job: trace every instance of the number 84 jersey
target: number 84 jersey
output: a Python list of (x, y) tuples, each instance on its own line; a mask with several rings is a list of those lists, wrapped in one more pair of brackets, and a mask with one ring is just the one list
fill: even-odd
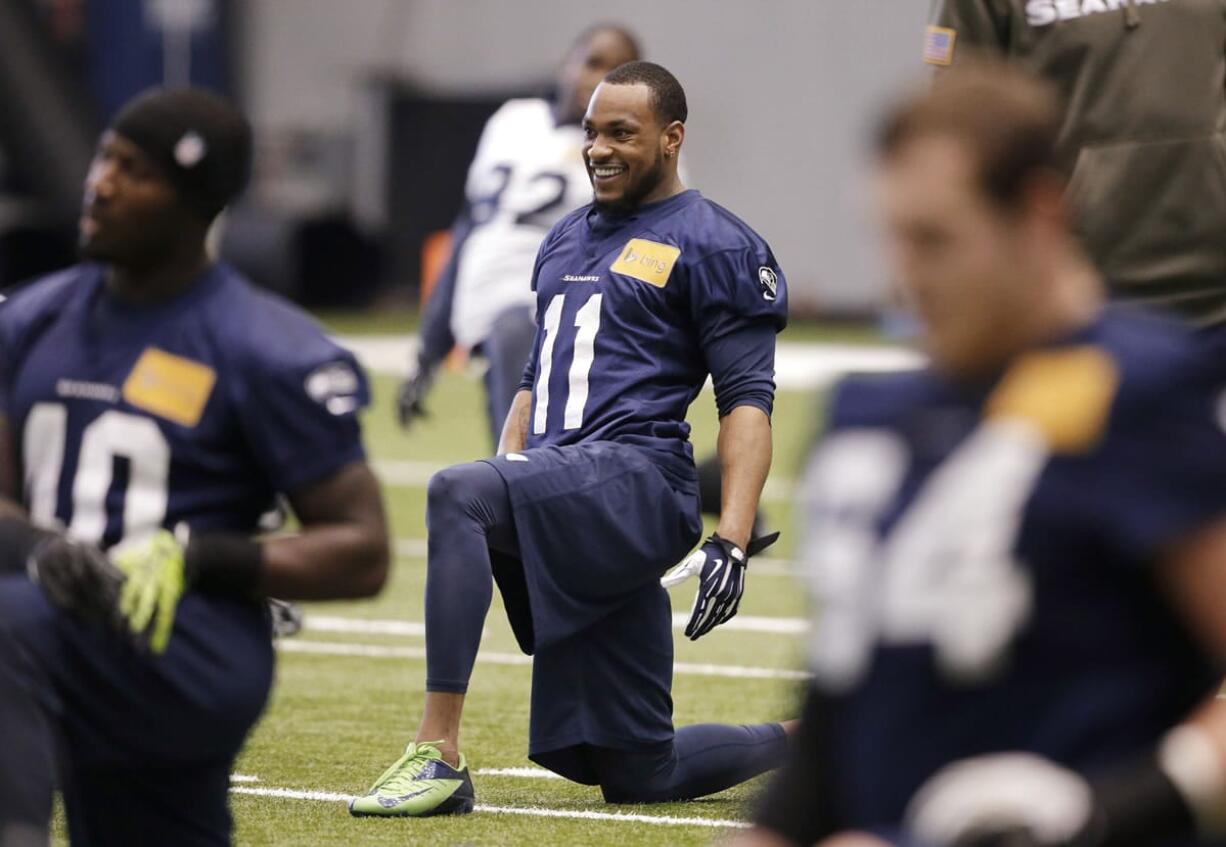
[(292, 493), (363, 457), (356, 412), (367, 402), (367, 383), (352, 356), (328, 340), (317, 326), (293, 306), (252, 288), (225, 265), (214, 265), (177, 297), (152, 306), (125, 306), (106, 293), (103, 268), (88, 263), (27, 285), (0, 305), (0, 413), (7, 419), (21, 463), (23, 499), (37, 525), (66, 528), (72, 537), (105, 546), (185, 522), (194, 530), (253, 533), (278, 494)]
[(623, 214), (611, 214), (589, 205), (569, 214), (551, 231), (541, 246), (532, 280), (537, 299), (537, 337), (521, 387), (534, 391), (527, 446), (562, 445), (592, 440), (614, 440), (691, 458), (685, 413), (710, 373), (721, 415), (742, 404), (757, 406), (769, 415), (773, 400), (775, 334), (786, 325), (786, 282), (766, 242), (732, 214), (691, 190)]

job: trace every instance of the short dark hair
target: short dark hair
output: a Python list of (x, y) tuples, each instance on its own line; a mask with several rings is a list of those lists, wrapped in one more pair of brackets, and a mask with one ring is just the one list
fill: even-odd
[(1056, 148), (1062, 119), (1059, 94), (1048, 82), (997, 59), (979, 57), (962, 61), (954, 68), (941, 72), (930, 89), (906, 99), (887, 114), (876, 139), (879, 156), (889, 158), (910, 141), (923, 136), (947, 136), (964, 143), (977, 161), (979, 183), (990, 199), (1003, 208), (1016, 209), (1029, 178), (1039, 171), (1056, 172), (1067, 178), (1067, 163), (1062, 161)]
[(650, 97), (652, 109), (663, 126), (676, 121), (685, 122), (688, 116), (688, 108), (685, 93), (680, 83), (673, 74), (663, 67), (655, 63), (643, 61), (632, 61), (619, 66), (605, 76), (603, 82), (615, 85), (646, 85), (651, 93)]
[(627, 28), (621, 24), (610, 22), (599, 22), (586, 27), (574, 40), (571, 47), (572, 51), (586, 47), (591, 40), (600, 33), (609, 32), (613, 33), (622, 39), (631, 54), (637, 58), (641, 53), (640, 45), (636, 36)]

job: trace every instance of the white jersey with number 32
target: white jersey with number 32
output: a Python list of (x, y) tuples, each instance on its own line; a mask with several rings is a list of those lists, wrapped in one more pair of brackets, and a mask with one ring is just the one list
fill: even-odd
[(544, 235), (564, 214), (591, 201), (591, 187), (582, 158), (582, 131), (578, 125), (556, 125), (551, 105), (543, 99), (517, 99), (506, 102), (488, 121), (468, 173), (466, 195), (473, 219), (473, 230), (461, 246), (451, 326), (458, 345), (470, 348), (484, 341), (497, 314), (514, 305), (531, 305), (535, 300), (530, 285), (535, 257)]

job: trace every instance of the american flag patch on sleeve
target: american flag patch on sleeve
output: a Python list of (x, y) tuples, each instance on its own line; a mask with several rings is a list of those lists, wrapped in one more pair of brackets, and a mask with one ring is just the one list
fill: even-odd
[(957, 33), (954, 29), (929, 25), (926, 30), (923, 55), (923, 61), (929, 64), (947, 66), (952, 63), (954, 49)]

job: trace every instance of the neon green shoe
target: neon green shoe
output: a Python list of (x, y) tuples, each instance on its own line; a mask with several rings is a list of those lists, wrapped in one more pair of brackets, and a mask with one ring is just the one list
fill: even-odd
[(403, 756), (384, 773), (364, 796), (352, 798), (348, 808), (352, 816), (411, 816), (420, 817), (448, 814), (468, 814), (474, 809), (475, 794), (465, 757), (461, 754), (458, 769), (451, 767), (443, 758), (436, 742), (409, 743)]

